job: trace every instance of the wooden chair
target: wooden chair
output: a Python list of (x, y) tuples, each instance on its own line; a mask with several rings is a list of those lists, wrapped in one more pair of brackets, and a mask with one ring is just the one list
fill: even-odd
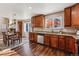
[(8, 43), (7, 38), (8, 40), (8, 38), (5, 32), (2, 32), (3, 36), (3, 41), (6, 46)]
[(7, 35), (6, 32), (2, 32), (3, 36), (3, 40), (4, 44), (10, 46), (8, 45), (12, 44), (12, 40), (13, 40), (11, 36)]
[(22, 39), (19, 32), (16, 32), (13, 36), (13, 43), (14, 45), (15, 41), (19, 41), (20, 44), (22, 41)]
[(8, 43), (8, 47), (10, 44), (13, 44), (13, 38), (14, 40), (13, 35), (8, 35), (8, 40), (7, 38)]

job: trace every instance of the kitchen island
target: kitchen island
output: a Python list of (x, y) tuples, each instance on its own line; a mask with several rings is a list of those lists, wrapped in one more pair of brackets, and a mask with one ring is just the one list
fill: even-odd
[[(59, 33), (45, 32), (29, 32), (29, 38), (30, 42), (37, 43), (39, 42), (37, 42), (38, 40), (38, 35), (42, 35), (44, 37), (44, 41), (43, 45), (45, 45), (52, 48), (52, 49), (59, 50), (63, 50), (64, 52), (68, 52), (74, 55), (78, 54), (77, 53), (77, 41), (78, 37), (76, 35), (72, 34)], [(41, 40), (41, 39), (40, 38), (40, 40)]]

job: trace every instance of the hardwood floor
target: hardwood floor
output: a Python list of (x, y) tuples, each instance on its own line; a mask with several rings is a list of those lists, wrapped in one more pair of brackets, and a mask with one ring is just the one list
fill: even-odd
[(3, 51), (0, 52), (0, 56), (65, 56), (66, 55), (65, 52), (61, 51), (57, 51), (46, 46), (38, 44), (32, 43), (31, 44), (27, 43), (23, 45), (22, 45), (11, 50), (7, 50)]

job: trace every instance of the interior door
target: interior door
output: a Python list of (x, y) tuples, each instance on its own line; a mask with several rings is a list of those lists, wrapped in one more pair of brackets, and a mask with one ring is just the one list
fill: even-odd
[(22, 21), (18, 21), (18, 31), (21, 35), (22, 37), (23, 26), (23, 22)]

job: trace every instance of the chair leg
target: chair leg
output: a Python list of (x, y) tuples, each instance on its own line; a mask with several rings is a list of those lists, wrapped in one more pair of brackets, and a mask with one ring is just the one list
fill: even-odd
[(8, 43), (8, 47), (9, 45), (9, 39), (7, 43)]
[(17, 40), (13, 40), (13, 45), (15, 45), (15, 41)]
[(11, 40), (11, 44), (13, 44), (13, 40)]
[(19, 40), (19, 45), (21, 42), (19, 38)]

